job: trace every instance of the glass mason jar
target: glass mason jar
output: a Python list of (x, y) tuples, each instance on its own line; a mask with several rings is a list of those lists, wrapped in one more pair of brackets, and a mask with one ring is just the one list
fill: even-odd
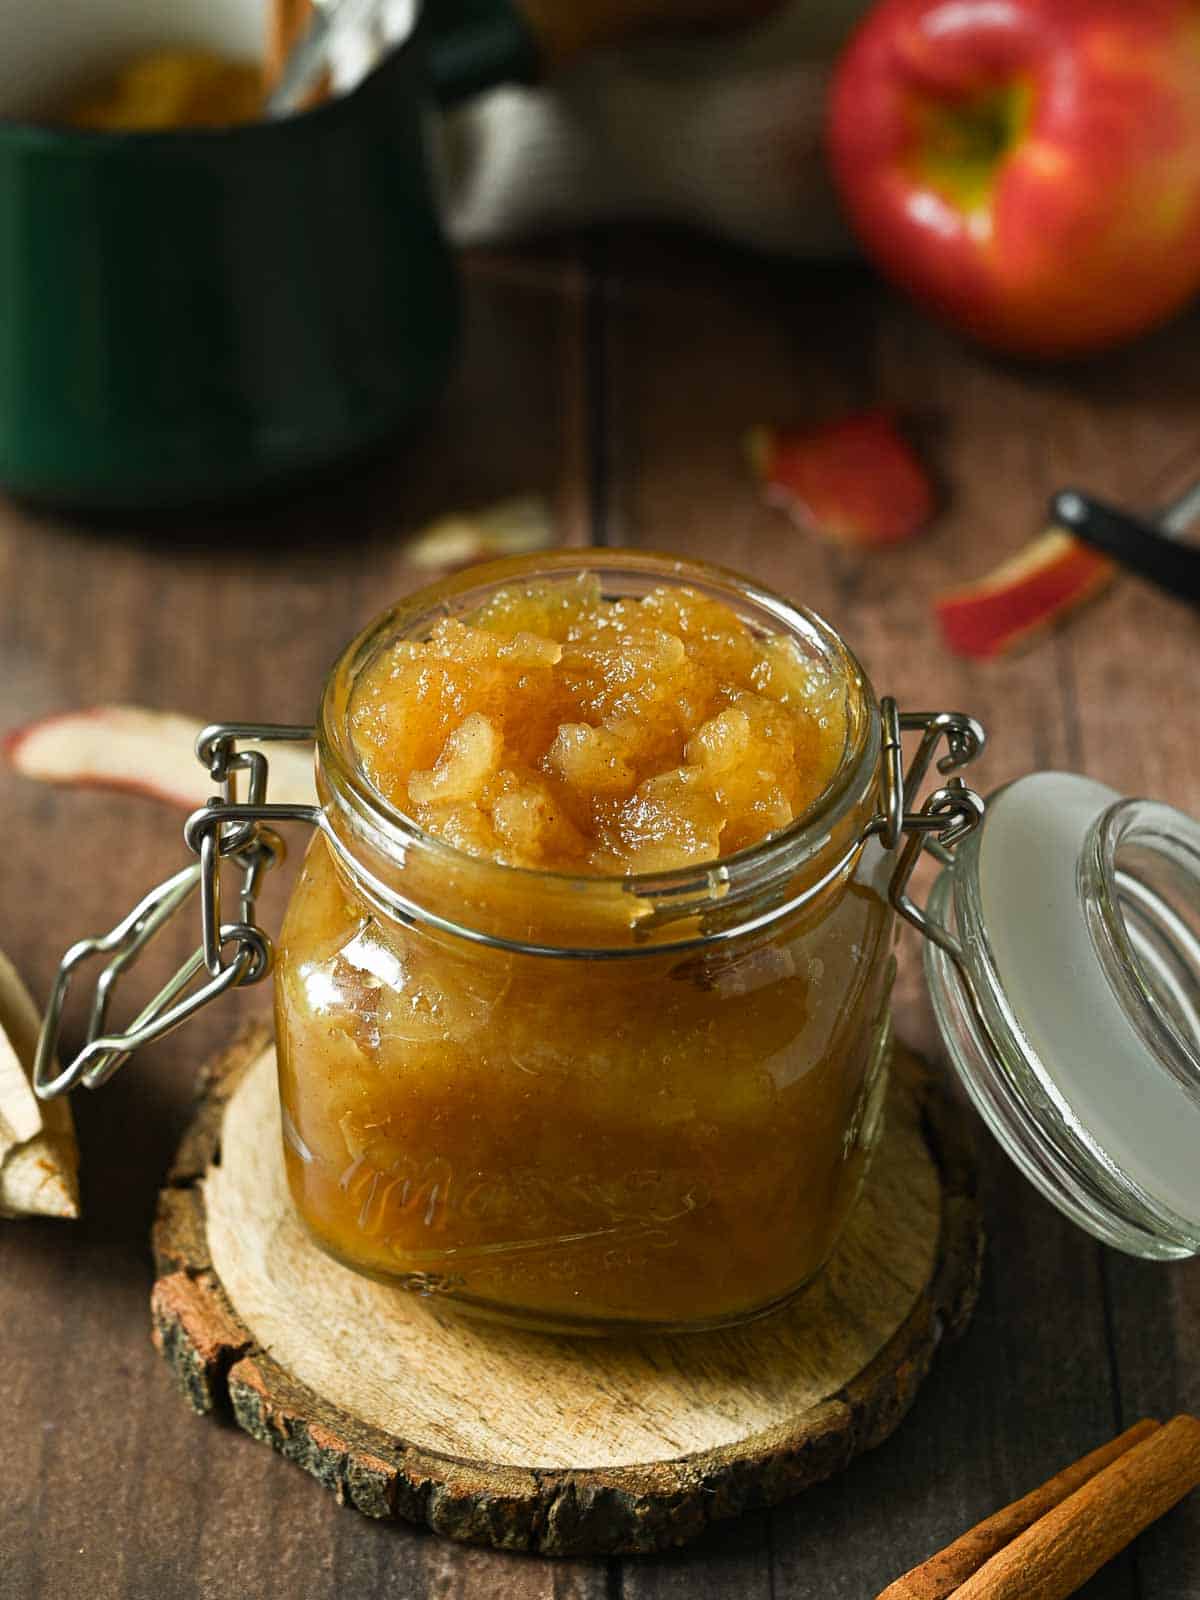
[[(326, 687), (316, 739), (323, 827), (312, 842), (285, 918), (276, 963), (276, 1033), (287, 1174), (295, 1205), (317, 1242), (348, 1266), (495, 1317), (568, 1330), (707, 1328), (738, 1321), (778, 1306), (821, 1269), (858, 1195), (880, 1122), (893, 965), (887, 855), (870, 828), (878, 809), (881, 711), (857, 661), (824, 622), (723, 571), (671, 559), (590, 551), (465, 573), (409, 599), (376, 621), (341, 657)], [(347, 725), (358, 678), (400, 639), (422, 639), (437, 618), (476, 610), (500, 585), (598, 571), (607, 597), (638, 597), (663, 584), (682, 585), (730, 605), (754, 631), (784, 634), (831, 675), (844, 696), (846, 736), (834, 776), (818, 802), (789, 828), (732, 857), (652, 876), (607, 878), (525, 870), (465, 855), (394, 810), (363, 777)]]
[[(757, 1315), (787, 1300), (822, 1267), (855, 1201), (881, 1124), (895, 915), (924, 934), (927, 981), (947, 1053), (982, 1116), (1022, 1172), (1067, 1215), (1102, 1241), (1148, 1259), (1200, 1254), (1200, 825), (1179, 812), (1072, 774), (1032, 773), (983, 801), (954, 774), (983, 748), (983, 730), (961, 712), (905, 713), (875, 693), (849, 649), (823, 621), (723, 569), (654, 555), (593, 550), (509, 561), (463, 573), (396, 606), (348, 648), (328, 681), (316, 730), (219, 723), (201, 733), (196, 752), (221, 790), (184, 828), (199, 861), (150, 893), (108, 936), (75, 944), (61, 965), (35, 1060), (35, 1087), (45, 1097), (103, 1082), (137, 1046), (170, 1030), (222, 990), (277, 974), (277, 1037), (285, 1164), (295, 1205), (320, 1245), (351, 1267), (484, 1315), (573, 1331), (710, 1328)], [(726, 858), (654, 875), (573, 877), (479, 860), (424, 832), (367, 782), (348, 720), (358, 680), (393, 642), (425, 638), (439, 618), (470, 613), (500, 586), (593, 573), (610, 599), (682, 585), (730, 606), (758, 636), (783, 635), (840, 688), (844, 733), (829, 785), (791, 825)], [(158, 929), (198, 889), (203, 942), (193, 958), (123, 1032), (105, 1030), (116, 981)], [(269, 823), (301, 819), (317, 828), (286, 916), (277, 956), (253, 916), (257, 879), (278, 853)], [(316, 738), (316, 803), (269, 803), (264, 741)], [(95, 955), (105, 958), (81, 1051), (60, 1071), (54, 1058), (71, 974)], [(240, 921), (221, 921), (221, 862), (242, 868)], [(942, 864), (926, 909), (907, 887), (923, 850)], [(935, 761), (943, 783), (918, 802)], [(903, 732), (921, 735), (905, 768)]]

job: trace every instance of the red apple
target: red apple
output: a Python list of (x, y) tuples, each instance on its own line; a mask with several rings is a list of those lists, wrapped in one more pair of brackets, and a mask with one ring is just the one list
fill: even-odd
[(879, 0), (853, 35), (836, 70), (827, 119), (832, 169), (852, 226), (877, 264), (896, 284), (965, 332), (997, 348), (1041, 357), (1082, 352), (1122, 340), (1169, 316), (1200, 286), (1200, 0)]

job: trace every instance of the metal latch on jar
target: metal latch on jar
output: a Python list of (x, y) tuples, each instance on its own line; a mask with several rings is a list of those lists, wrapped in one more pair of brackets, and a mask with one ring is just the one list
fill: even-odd
[[(261, 749), (239, 750), (237, 743), (312, 742), (316, 731), (309, 726), (221, 723), (207, 726), (197, 738), (196, 755), (221, 791), (185, 822), (184, 838), (198, 859), (152, 890), (107, 935), (78, 941), (64, 956), (52, 990), (34, 1062), (33, 1083), (41, 1099), (55, 1098), (80, 1084), (92, 1089), (107, 1081), (135, 1050), (167, 1035), (226, 990), (260, 983), (273, 969), (273, 942), (256, 920), (256, 900), (263, 873), (283, 858), (283, 843), (270, 825), (293, 820), (320, 827), (324, 816), (320, 805), (268, 803), (268, 759)], [(907, 889), (921, 854), (927, 849), (945, 864), (954, 848), (983, 819), (984, 801), (955, 774), (982, 752), (986, 736), (978, 721), (958, 712), (902, 713), (893, 698), (881, 700), (880, 812), (871, 819), (858, 844), (877, 836), (885, 850), (900, 851), (887, 893), (895, 911), (957, 960), (961, 953), (951, 932), (931, 921)], [(201, 940), (197, 950), (122, 1031), (106, 1031), (112, 1001), (119, 981), (150, 941), (199, 889)], [(57, 1048), (69, 991), (77, 968), (94, 957), (109, 957), (95, 985), (86, 1023), (84, 1046), (64, 1068), (56, 1071)], [(226, 861), (241, 869), (238, 921), (221, 921), (221, 867)], [(919, 810), (909, 808), (944, 741), (936, 770), (949, 781), (928, 796)], [(919, 731), (922, 739), (906, 770), (903, 764), (902, 734)], [(236, 799), (237, 773), (248, 773), (247, 800)]]
[[(207, 726), (197, 738), (196, 755), (221, 792), (187, 819), (183, 837), (198, 859), (153, 889), (106, 935), (79, 941), (63, 956), (50, 997), (34, 1060), (33, 1083), (39, 1098), (53, 1098), (81, 1084), (92, 1089), (107, 1081), (135, 1050), (168, 1034), (228, 989), (256, 984), (269, 975), (274, 961), (272, 941), (256, 920), (256, 900), (263, 873), (283, 858), (283, 842), (268, 824), (295, 820), (320, 825), (320, 806), (267, 804), (268, 762), (262, 750), (237, 750), (237, 742), (313, 741), (313, 727), (227, 723)], [(163, 927), (200, 889), (201, 941), (199, 948), (122, 1032), (105, 1032), (111, 1004), (119, 980)], [(85, 1045), (65, 1068), (55, 1073), (58, 1043), (67, 999), (76, 968), (96, 955), (110, 957), (95, 985), (85, 1030)], [(241, 869), (238, 922), (221, 922), (221, 867), (227, 860)], [(247, 800), (237, 803), (236, 774), (248, 773)], [(202, 971), (208, 974), (201, 986), (188, 990)]]
[[(949, 864), (954, 847), (977, 827), (984, 815), (984, 799), (954, 774), (981, 754), (987, 739), (981, 724), (961, 712), (902, 713), (891, 696), (881, 700), (882, 739), (880, 781), (883, 810), (866, 831), (877, 833), (885, 849), (896, 849), (907, 835), (887, 892), (893, 909), (921, 933), (957, 959), (962, 954), (953, 933), (931, 919), (907, 892), (919, 858), (926, 849), (944, 865)], [(942, 739), (948, 747), (937, 763), (938, 772), (949, 779), (946, 785), (929, 794), (920, 811), (907, 811), (907, 803), (924, 781)], [(922, 740), (908, 768), (903, 770), (903, 731), (922, 731)]]

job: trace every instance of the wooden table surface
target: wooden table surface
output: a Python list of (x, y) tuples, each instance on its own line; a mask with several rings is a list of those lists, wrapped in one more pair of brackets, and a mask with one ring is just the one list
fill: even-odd
[[(827, 614), (859, 649), (878, 687), (909, 705), (962, 707), (982, 717), (993, 739), (979, 778), (988, 788), (1035, 767), (1065, 766), (1200, 813), (1196, 618), (1132, 580), (1020, 659), (970, 667), (946, 655), (930, 628), (930, 596), (1012, 552), (1039, 524), (1047, 491), (1069, 480), (1147, 504), (1200, 453), (1200, 315), (1194, 314), (1129, 351), (1070, 371), (1026, 372), (968, 351), (846, 267), (799, 270), (734, 256), (687, 238), (597, 237), (468, 262), (466, 342), (458, 376), (433, 422), (378, 465), (291, 503), (234, 518), (93, 526), (0, 503), (0, 726), (98, 700), (142, 701), (210, 717), (310, 720), (325, 668), (353, 631), (418, 580), (405, 556), (410, 534), (435, 514), (534, 490), (551, 499), (565, 542), (641, 545), (722, 559)], [(1141, 1264), (1096, 1246), (1037, 1197), (989, 1142), (983, 1156), (991, 1244), (981, 1305), (967, 1337), (944, 1352), (899, 1433), (836, 1480), (773, 1512), (730, 1525), (671, 1559), (560, 1564), (457, 1547), (417, 1531), (369, 1523), (235, 1428), (190, 1415), (148, 1342), (148, 1233), (157, 1185), (187, 1113), (194, 1066), (268, 996), (249, 991), (131, 1065), (101, 1094), (77, 1097), (86, 1215), (80, 1224), (0, 1222), (0, 1594), (6, 1600), (377, 1595), (499, 1600), (666, 1600), (666, 1596), (869, 1600), (889, 1578), (1139, 1416), (1200, 1408), (1200, 1267)], [(178, 817), (146, 802), (94, 792), (54, 792), (0, 771), (0, 940), (42, 998), (61, 950), (76, 936), (109, 927), (140, 892), (183, 860)], [(866, 558), (807, 539), (760, 503), (743, 466), (742, 433), (755, 420), (794, 421), (882, 402), (909, 417), (943, 484), (947, 508), (925, 538)], [(1090, 1600), (1200, 1600), (1200, 1495), (1152, 1530), (1085, 1590)], [(930, 1049), (933, 1029), (910, 943), (897, 1008), (901, 1032)], [(163, 972), (195, 939), (188, 928), (148, 965)], [(264, 900), (276, 918), (285, 884)]]

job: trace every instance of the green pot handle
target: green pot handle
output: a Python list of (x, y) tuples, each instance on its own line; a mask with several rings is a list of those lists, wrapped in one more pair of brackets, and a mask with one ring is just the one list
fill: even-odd
[(485, 89), (503, 83), (533, 83), (541, 74), (541, 57), (535, 34), (512, 0), (428, 0), (422, 9), (420, 28), (424, 38), (428, 77), (435, 96), (441, 104), (450, 106)]

